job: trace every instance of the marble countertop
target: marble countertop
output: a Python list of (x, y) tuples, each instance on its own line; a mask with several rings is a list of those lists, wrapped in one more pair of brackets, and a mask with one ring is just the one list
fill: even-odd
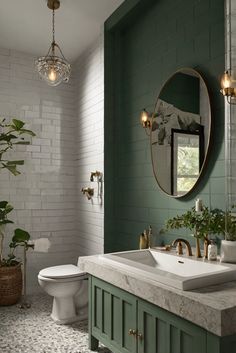
[(79, 257), (79, 265), (81, 269), (92, 275), (116, 286), (164, 309), (194, 323), (219, 336), (224, 336), (236, 334), (236, 281), (229, 282), (204, 288), (187, 291), (180, 290), (146, 278), (121, 268), (117, 268), (103, 261), (99, 255)]

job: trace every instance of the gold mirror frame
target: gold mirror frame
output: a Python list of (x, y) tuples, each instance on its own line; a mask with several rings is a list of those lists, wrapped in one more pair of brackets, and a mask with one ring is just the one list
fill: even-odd
[[(195, 69), (186, 67), (187, 68), (182, 68), (178, 70), (168, 78), (162, 86), (160, 90), (155, 104), (155, 108), (152, 114), (150, 134), (150, 142), (151, 156), (153, 172), (158, 185), (161, 190), (167, 195), (174, 198), (182, 198), (190, 194), (195, 188), (198, 184), (206, 167), (209, 154), (209, 148), (211, 143), (212, 135), (212, 124), (211, 109), (211, 105), (208, 87), (207, 86), (205, 80), (201, 74)], [(152, 130), (155, 122), (157, 109), (158, 105), (158, 100), (160, 100), (160, 97), (163, 90), (167, 85), (173, 78), (177, 73), (183, 73), (191, 75), (189, 76), (194, 76), (199, 78), (199, 82), (201, 82), (202, 86), (207, 97), (208, 105), (208, 110), (206, 114), (208, 118), (208, 125), (207, 123), (208, 131), (208, 137), (205, 142), (204, 155), (197, 179), (193, 186), (187, 191), (183, 194), (179, 195), (175, 195), (167, 192), (163, 187), (158, 179), (157, 170), (154, 163), (153, 138), (154, 131)]]

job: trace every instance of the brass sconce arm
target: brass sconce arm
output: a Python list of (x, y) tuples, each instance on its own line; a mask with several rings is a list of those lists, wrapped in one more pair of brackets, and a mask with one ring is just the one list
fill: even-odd
[(81, 191), (83, 194), (87, 196), (88, 200), (90, 200), (94, 194), (94, 189), (92, 188), (86, 187), (88, 188), (82, 188)]

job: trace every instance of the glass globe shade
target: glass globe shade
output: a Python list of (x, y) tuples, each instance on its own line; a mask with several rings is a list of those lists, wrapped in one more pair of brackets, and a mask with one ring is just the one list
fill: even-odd
[(57, 56), (44, 56), (46, 57), (41, 57), (36, 60), (35, 62), (37, 70), (40, 76), (43, 80), (47, 82), (48, 85), (52, 86), (56, 86), (60, 84), (62, 82), (68, 82), (69, 80), (71, 70), (71, 66), (70, 65), (66, 60), (61, 58)]

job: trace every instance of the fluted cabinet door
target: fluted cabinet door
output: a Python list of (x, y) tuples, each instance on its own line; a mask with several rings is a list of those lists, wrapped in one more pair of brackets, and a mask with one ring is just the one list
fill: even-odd
[[(137, 340), (135, 335), (130, 335), (130, 329), (136, 332), (137, 320), (137, 299), (132, 295), (96, 278), (92, 278), (91, 298), (92, 302), (92, 306), (90, 322), (90, 331), (92, 336), (104, 343), (107, 347), (112, 348), (113, 352), (118, 353), (136, 353), (137, 349)], [(96, 343), (93, 347), (96, 348)]]
[(206, 346), (207, 335), (205, 330), (185, 320), (180, 319), (168, 312), (158, 307), (141, 300), (139, 300), (138, 307), (138, 331), (139, 335), (138, 340), (138, 353), (207, 353)]

